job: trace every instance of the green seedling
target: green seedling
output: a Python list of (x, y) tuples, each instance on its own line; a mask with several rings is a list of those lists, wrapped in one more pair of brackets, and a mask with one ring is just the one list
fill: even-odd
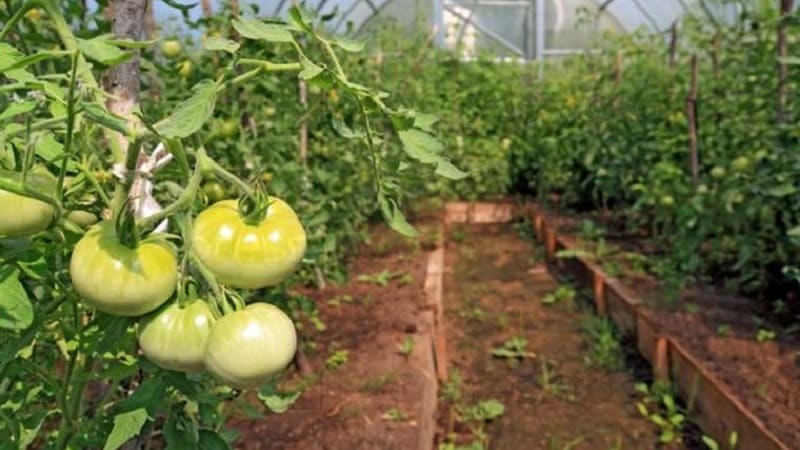
[(401, 355), (408, 357), (413, 351), (414, 347), (414, 338), (409, 336), (405, 338), (399, 346), (398, 351)]
[(339, 368), (347, 362), (349, 358), (349, 350), (337, 350), (330, 355), (326, 360), (325, 365), (328, 370), (335, 370)]
[(642, 396), (642, 400), (637, 403), (637, 409), (641, 415), (658, 427), (659, 431), (659, 442), (664, 444), (675, 443), (681, 443), (683, 439), (682, 429), (686, 421), (686, 412), (676, 403), (674, 388), (668, 385), (656, 384), (649, 386), (644, 383), (637, 383), (635, 388)]
[(763, 342), (772, 341), (776, 339), (776, 334), (774, 331), (762, 328), (758, 330), (756, 337), (757, 342)]
[(373, 274), (362, 274), (357, 277), (358, 282), (373, 283), (385, 288), (391, 280), (398, 279), (401, 284), (408, 284), (413, 282), (413, 275), (403, 271), (392, 272), (384, 268), (381, 272)]
[(558, 287), (555, 291), (547, 295), (541, 299), (541, 303), (547, 306), (564, 303), (571, 307), (573, 306), (576, 295), (575, 289), (569, 286), (564, 285)]
[(391, 408), (380, 417), (384, 420), (395, 421), (405, 421), (409, 418), (405, 413), (396, 408)]
[(586, 335), (587, 347), (587, 353), (585, 357), (586, 364), (592, 367), (601, 367), (611, 370), (621, 370), (624, 366), (624, 354), (622, 345), (620, 339), (619, 333), (613, 323), (608, 318), (601, 318), (593, 315), (587, 317), (582, 324), (582, 329)]
[(513, 338), (508, 340), (500, 347), (494, 348), (491, 353), (494, 357), (506, 359), (513, 366), (519, 365), (520, 360), (527, 358), (535, 358), (536, 355), (532, 352), (525, 351), (528, 343), (526, 339), (518, 337)]

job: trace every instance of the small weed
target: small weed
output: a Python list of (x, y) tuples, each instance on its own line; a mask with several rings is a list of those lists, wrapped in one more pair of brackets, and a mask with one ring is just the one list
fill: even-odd
[(614, 371), (622, 369), (624, 365), (624, 355), (618, 331), (612, 322), (608, 319), (592, 315), (583, 320), (582, 328), (586, 335), (588, 348), (585, 358), (587, 365), (594, 367), (601, 367)]
[(407, 357), (413, 352), (414, 346), (414, 338), (409, 336), (405, 338), (398, 348), (398, 352), (402, 355)]
[(556, 372), (556, 362), (541, 357), (541, 370), (537, 381), (540, 387), (547, 393), (556, 397), (572, 402), (576, 401), (576, 397), (574, 393), (574, 389), (565, 383), (559, 381), (560, 377)]
[(642, 400), (637, 403), (637, 409), (641, 415), (657, 426), (659, 430), (659, 441), (665, 444), (682, 442), (682, 429), (686, 420), (686, 412), (676, 404), (674, 387), (668, 384), (658, 383), (649, 386), (645, 383), (637, 383), (635, 388), (642, 396)]
[(617, 277), (623, 273), (623, 268), (622, 264), (616, 261), (608, 261), (603, 263), (602, 268), (606, 275), (610, 277)]
[(549, 435), (547, 438), (547, 450), (572, 450), (576, 448), (586, 440), (586, 436), (580, 436), (576, 438), (564, 442), (561, 437)]
[(387, 373), (383, 374), (367, 379), (362, 385), (361, 390), (365, 392), (369, 392), (373, 393), (382, 391), (386, 386), (392, 383), (397, 379), (397, 375), (392, 372)]
[(529, 358), (535, 358), (535, 354), (531, 352), (526, 352), (527, 340), (519, 337), (515, 337), (508, 340), (500, 347), (494, 348), (491, 353), (494, 357), (506, 359), (511, 367), (516, 367), (522, 359)]
[(353, 304), (353, 296), (346, 294), (340, 295), (328, 300), (327, 304), (333, 307), (338, 307), (344, 304)]
[(459, 314), (462, 318), (467, 319), (473, 319), (477, 321), (483, 321), (487, 317), (487, 313), (480, 307), (474, 305), (474, 302), (467, 302), (460, 308)]
[(457, 243), (463, 243), (466, 237), (465, 232), (460, 228), (456, 228), (451, 231), (450, 236), (451, 240), (452, 240)]
[(731, 326), (727, 324), (722, 324), (717, 327), (716, 331), (717, 335), (724, 337), (730, 336), (731, 332)]
[(396, 408), (392, 408), (387, 411), (381, 416), (383, 420), (396, 421), (405, 421), (409, 418), (405, 413)]
[(533, 224), (527, 217), (523, 217), (523, 219), (513, 224), (513, 228), (517, 235), (523, 239), (529, 241), (535, 241), (535, 230)]
[(509, 325), (510, 321), (508, 314), (504, 313), (498, 313), (497, 316), (498, 326), (502, 329), (504, 329)]
[(328, 370), (335, 370), (339, 368), (347, 362), (349, 357), (349, 350), (335, 350), (326, 360), (325, 365)]
[(757, 342), (764, 342), (771, 341), (775, 340), (776, 336), (775, 332), (771, 330), (762, 328), (758, 330), (756, 337)]
[(583, 239), (594, 241), (597, 240), (602, 239), (606, 236), (607, 232), (605, 229), (599, 226), (593, 221), (585, 218), (582, 222), (581, 227), (579, 234)]
[(413, 282), (413, 275), (403, 271), (392, 272), (384, 268), (381, 272), (373, 274), (362, 274), (357, 277), (358, 282), (362, 282), (376, 284), (382, 287), (386, 287), (392, 279), (398, 279), (401, 284), (408, 284)]
[[(703, 435), (701, 439), (706, 446), (709, 450), (723, 450), (723, 449), (718, 442), (709, 436)], [(738, 446), (738, 434), (735, 430), (729, 434), (727, 446), (725, 450), (736, 450)]]
[(547, 295), (541, 299), (542, 305), (548, 306), (563, 303), (567, 305), (570, 309), (574, 306), (574, 302), (576, 295), (575, 289), (567, 285), (563, 285), (558, 287), (555, 291)]

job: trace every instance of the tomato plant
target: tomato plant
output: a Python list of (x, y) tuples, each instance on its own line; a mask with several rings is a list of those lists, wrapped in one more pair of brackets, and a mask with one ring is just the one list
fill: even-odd
[[(244, 387), (275, 391), (269, 382), (291, 362), (298, 342), (289, 316), (314, 308), (279, 289), (240, 293), (235, 289), (273, 286), (298, 269), (294, 282), (320, 278), (339, 265), (345, 250), (359, 239), (367, 220), (378, 214), (396, 231), (411, 236), (417, 234), (402, 212), (409, 172), (416, 167), (454, 179), (465, 176), (446, 155), (436, 136), (433, 117), (396, 105), (388, 94), (368, 86), (376, 79), (358, 71), (365, 43), (325, 33), (321, 20), (295, 7), (284, 21), (225, 14), (187, 26), (204, 28), (202, 46), (183, 36), (160, 43), (119, 34), (122, 20), (101, 3), (93, 16), (81, 3), (63, 9), (53, 0), (12, 1), (0, 13), (0, 110), (0, 199), (2, 206), (22, 213), (0, 219), (0, 418), (0, 441), (17, 448), (118, 448), (127, 442), (146, 447), (152, 439), (162, 439), (168, 448), (228, 448), (236, 437), (225, 431), (226, 417)], [(236, 229), (248, 240), (256, 237), (263, 247), (236, 251), (226, 231)], [(307, 83), (318, 106), (301, 106), (294, 95), (299, 79)], [(299, 118), (307, 121), (309, 148), (297, 148)], [(254, 364), (242, 365), (244, 355), (262, 354), (268, 348), (270, 358), (246, 357)], [(116, 10), (141, 14), (145, 7)], [(244, 304), (257, 294), (261, 303)], [(174, 4), (182, 13), (193, 7)], [(267, 183), (257, 189), (251, 179)]]

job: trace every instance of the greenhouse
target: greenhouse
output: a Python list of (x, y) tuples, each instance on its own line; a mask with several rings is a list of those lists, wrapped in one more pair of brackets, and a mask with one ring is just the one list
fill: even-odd
[(800, 11), (792, 0), (13, 0), (0, 0), (0, 449), (541, 450), (800, 450)]

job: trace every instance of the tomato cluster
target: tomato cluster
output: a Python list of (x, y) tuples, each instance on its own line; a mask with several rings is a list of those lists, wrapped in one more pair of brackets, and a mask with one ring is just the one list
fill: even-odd
[[(176, 293), (179, 277), (179, 264), (175, 249), (161, 237), (152, 236), (134, 245), (123, 243), (115, 223), (104, 221), (90, 228), (75, 246), (70, 265), (70, 273), (75, 289), (87, 305), (108, 314), (120, 316), (146, 316), (140, 321), (138, 338), (141, 351), (153, 363), (166, 370), (196, 372), (205, 369), (219, 381), (238, 388), (257, 386), (281, 371), (289, 364), (296, 350), (297, 338), (292, 320), (277, 307), (263, 303), (254, 303), (234, 311), (192, 296), (187, 301), (179, 291), (178, 300), (166, 303)], [(242, 213), (236, 200), (223, 200), (202, 211), (195, 220), (192, 237), (194, 255), (218, 281), (232, 288), (256, 289), (276, 285), (293, 273), (305, 252), (306, 236), (303, 226), (290, 206), (278, 198), (268, 198), (265, 212), (255, 219)]]

